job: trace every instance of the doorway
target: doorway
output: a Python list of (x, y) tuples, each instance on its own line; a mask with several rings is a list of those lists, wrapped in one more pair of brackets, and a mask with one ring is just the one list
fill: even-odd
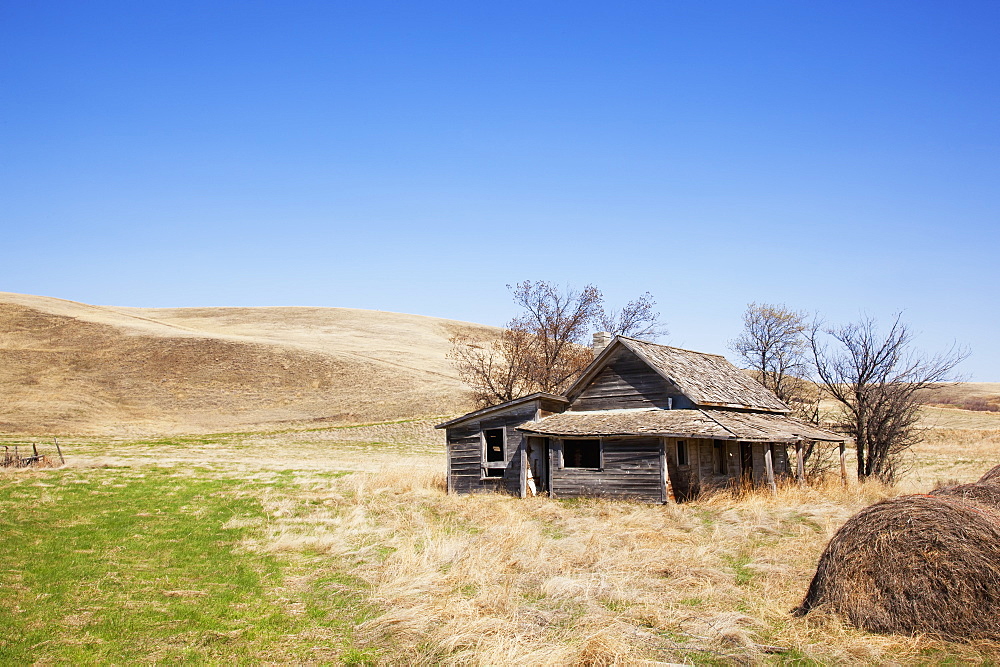
[(528, 495), (540, 495), (549, 493), (549, 438), (535, 437), (528, 437), (526, 449), (527, 457), (526, 483)]

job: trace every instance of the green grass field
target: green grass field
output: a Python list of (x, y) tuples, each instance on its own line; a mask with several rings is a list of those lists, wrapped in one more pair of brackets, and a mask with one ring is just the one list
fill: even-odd
[(0, 564), (0, 663), (96, 662), (255, 661), (283, 662), (322, 661), (351, 662), (363, 657), (352, 645), (352, 628), (366, 613), (349, 578), (335, 568), (323, 571), (316, 568), (293, 586), (288, 583), (302, 569), (285, 556), (245, 547), (256, 540), (268, 518), (259, 498), (262, 492), (289, 486), (286, 473), (243, 481), (204, 469), (146, 467), (67, 469), (0, 477)]

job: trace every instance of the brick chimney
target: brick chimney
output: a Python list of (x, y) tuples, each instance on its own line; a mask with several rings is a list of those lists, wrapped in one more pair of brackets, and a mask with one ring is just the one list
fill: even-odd
[(595, 356), (599, 355), (611, 342), (613, 338), (612, 333), (600, 331), (593, 334), (592, 349)]

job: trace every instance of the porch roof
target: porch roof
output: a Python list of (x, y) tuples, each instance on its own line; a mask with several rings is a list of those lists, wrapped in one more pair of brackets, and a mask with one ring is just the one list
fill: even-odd
[(710, 409), (670, 410), (653, 408), (647, 409), (612, 410), (581, 412), (566, 412), (549, 416), (539, 420), (526, 422), (517, 427), (522, 432), (541, 435), (579, 437), (614, 436), (650, 436), (772, 442), (795, 442), (805, 440), (840, 442), (846, 439), (842, 436), (779, 414)]

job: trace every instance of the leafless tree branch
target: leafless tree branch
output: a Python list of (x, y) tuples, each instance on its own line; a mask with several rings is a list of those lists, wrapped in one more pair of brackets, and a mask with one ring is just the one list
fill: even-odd
[(660, 315), (655, 309), (656, 303), (651, 294), (646, 292), (635, 300), (631, 301), (620, 310), (605, 311), (602, 305), (597, 318), (598, 327), (602, 330), (612, 334), (635, 338), (653, 340), (668, 333), (666, 327), (659, 321)]
[(827, 327), (816, 320), (807, 334), (816, 374), (828, 393), (841, 405), (842, 427), (855, 441), (859, 479), (876, 478), (892, 484), (898, 475), (902, 454), (919, 440), (919, 392), (953, 379), (952, 370), (968, 356), (968, 351), (954, 347), (944, 352), (928, 357), (912, 348), (913, 334), (898, 314), (885, 334), (880, 333), (875, 319), (865, 315), (857, 322), (837, 327)]
[[(483, 339), (453, 337), (450, 356), (462, 380), (471, 387), (477, 404), (483, 407), (508, 401), (535, 391), (561, 393), (574, 381), (594, 356), (586, 344), (591, 325), (607, 317), (603, 307), (603, 295), (594, 285), (587, 285), (581, 290), (562, 288), (545, 281), (524, 281), (508, 287), (521, 312), (496, 336)], [(615, 325), (611, 333), (638, 336), (661, 330), (652, 296), (647, 293), (612, 315)]]

